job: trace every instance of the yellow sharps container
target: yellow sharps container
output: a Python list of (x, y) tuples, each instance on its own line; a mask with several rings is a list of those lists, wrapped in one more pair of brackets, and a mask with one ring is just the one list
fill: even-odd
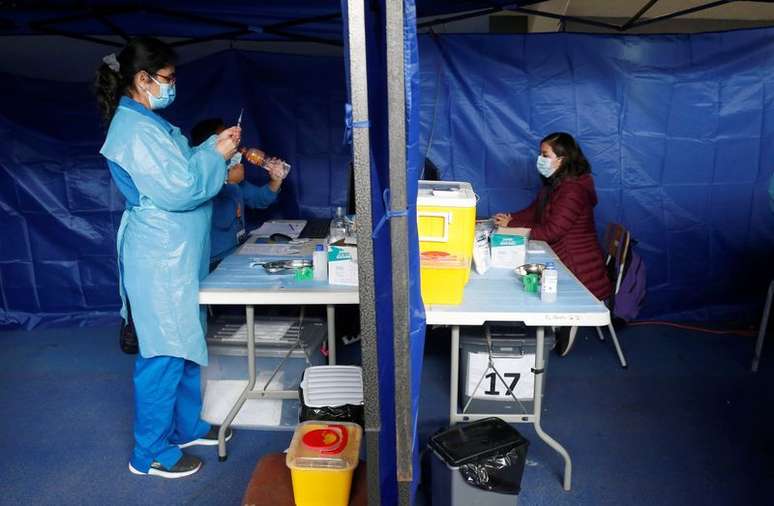
[(341, 422), (308, 421), (300, 424), (296, 429), (286, 457), (286, 465), (290, 469), (296, 506), (348, 506), (353, 473), (359, 462), (359, 454), (362, 431), (361, 427), (355, 423)]
[(417, 204), (417, 216), (420, 253), (427, 252), (444, 252), (467, 261), (464, 276), (464, 283), (468, 281), (474, 241), (476, 213), (476, 196), (469, 182), (427, 181), (420, 180), (418, 185)]

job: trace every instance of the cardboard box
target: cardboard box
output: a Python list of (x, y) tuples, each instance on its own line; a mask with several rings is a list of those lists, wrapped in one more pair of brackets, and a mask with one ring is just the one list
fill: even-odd
[(328, 283), (334, 285), (358, 286), (357, 245), (348, 244), (343, 241), (339, 241), (330, 245), (328, 251)]
[(491, 251), (492, 267), (505, 268), (515, 268), (526, 263), (527, 244), (529, 236), (530, 229), (526, 228), (519, 228), (499, 227), (492, 235), (490, 239), (491, 245)]

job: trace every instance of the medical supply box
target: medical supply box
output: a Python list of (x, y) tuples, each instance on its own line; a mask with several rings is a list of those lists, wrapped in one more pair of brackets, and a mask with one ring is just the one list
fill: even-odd
[(358, 270), (357, 249), (356, 245), (346, 243), (343, 239), (329, 245), (328, 250), (328, 283), (332, 285), (358, 286)]
[(286, 465), (290, 469), (295, 502), (296, 506), (347, 506), (349, 502), (350, 489), (355, 468), (359, 463), (360, 444), (362, 437), (362, 428), (357, 424), (345, 422), (308, 421), (298, 424), (286, 455)]
[(498, 227), (490, 237), (491, 245), (491, 266), (501, 268), (515, 268), (526, 263), (527, 245), (529, 237), (530, 229), (526, 228)]

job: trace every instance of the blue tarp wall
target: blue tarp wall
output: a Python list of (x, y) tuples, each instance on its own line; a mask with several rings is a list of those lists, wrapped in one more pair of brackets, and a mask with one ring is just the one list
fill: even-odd
[[(115, 321), (119, 304), (115, 258), (115, 236), (124, 205), (98, 152), (104, 138), (90, 85), (41, 81), (0, 74), (0, 285), (0, 328), (32, 327), (38, 324), (80, 325), (108, 319)], [(343, 61), (339, 58), (292, 56), (230, 50), (178, 67), (178, 99), (163, 115), (186, 132), (200, 119), (219, 115), (229, 124), (235, 124), (240, 108), (244, 106), (243, 133), (244, 145), (260, 147), (291, 162), (293, 168), (281, 191), (278, 203), (253, 219), (275, 216), (330, 216), (332, 207), (346, 205), (351, 149), (344, 143), (343, 122), (345, 95)], [(266, 182), (263, 169), (247, 170), (247, 178), (259, 184)]]
[(558, 33), (525, 35), (440, 35), (421, 38), (423, 152), (436, 162), (444, 179), (470, 181), (480, 197), (478, 217), (521, 209), (533, 199), (540, 184), (535, 167), (539, 139), (555, 130), (574, 134), (592, 165), (599, 198), (596, 215), (600, 236), (607, 222), (620, 222), (630, 228), (647, 267), (649, 290), (642, 317), (689, 320), (755, 320), (774, 272), (774, 217), (769, 209), (767, 187), (774, 165), (774, 28), (709, 34), (662, 36), (610, 36)]
[[(772, 272), (769, 260), (774, 244), (774, 227), (765, 189), (774, 161), (774, 30), (761, 29), (713, 34), (674, 36), (607, 36), (574, 34), (514, 35), (450, 35), (420, 38), (422, 97), (422, 154), (427, 153), (442, 169), (444, 178), (470, 180), (480, 195), (479, 216), (528, 204), (539, 183), (533, 168), (538, 139), (552, 130), (566, 130), (576, 135), (593, 165), (600, 201), (597, 212), (598, 227), (619, 220), (631, 228), (648, 267), (650, 291), (643, 316), (700, 320), (753, 319)], [(76, 325), (103, 316), (113, 319), (117, 305), (113, 241), (122, 204), (96, 151), (103, 137), (87, 85), (53, 83), (2, 75), (0, 94), (0, 327), (31, 326), (41, 322)], [(245, 137), (248, 143), (260, 144), (294, 164), (289, 181), (274, 212), (288, 216), (324, 215), (345, 202), (348, 149), (342, 144), (343, 66), (341, 59), (229, 52), (181, 66), (179, 99), (167, 116), (186, 130), (201, 117), (216, 114), (233, 121), (242, 105), (246, 106)]]

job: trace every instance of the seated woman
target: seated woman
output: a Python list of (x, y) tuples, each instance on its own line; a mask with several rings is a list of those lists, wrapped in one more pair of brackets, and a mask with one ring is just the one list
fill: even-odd
[[(541, 140), (537, 168), (542, 177), (543, 185), (536, 199), (526, 208), (517, 212), (496, 214), (494, 218), (497, 226), (524, 227), (531, 228), (530, 239), (544, 241), (548, 243), (565, 266), (600, 300), (605, 300), (612, 294), (612, 287), (605, 268), (601, 249), (597, 240), (593, 210), (597, 199), (590, 165), (573, 137), (569, 133), (559, 132), (550, 134)], [(571, 347), (569, 328), (563, 328), (557, 336), (557, 350), (561, 356), (568, 354)]]

